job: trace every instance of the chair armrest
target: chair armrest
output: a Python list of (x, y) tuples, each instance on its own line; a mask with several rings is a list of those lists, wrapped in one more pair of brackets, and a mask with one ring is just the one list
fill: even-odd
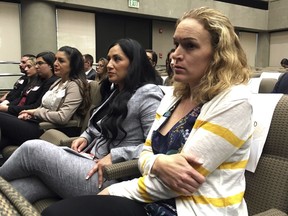
[(61, 141), (65, 139), (68, 139), (69, 137), (67, 135), (60, 131), (56, 129), (49, 129), (45, 131), (40, 137), (41, 140), (44, 140), (48, 142), (52, 143), (56, 145), (61, 145)]
[(72, 142), (79, 137), (69, 137), (65, 139), (62, 139), (60, 142), (60, 146), (66, 146), (71, 147)]
[(4, 147), (2, 151), (2, 155), (5, 160), (7, 160), (12, 154), (19, 146), (13, 146), (12, 145)]
[(135, 160), (131, 160), (113, 164), (108, 166), (105, 166), (103, 172), (104, 178), (108, 180), (118, 179), (125, 178), (129, 177), (130, 179), (132, 178), (141, 176), (141, 174), (138, 168), (138, 159), (133, 159)]
[(40, 139), (44, 140), (59, 146), (66, 146), (71, 147), (71, 143), (78, 137), (68, 137), (67, 135), (60, 131), (56, 129), (48, 129), (50, 130), (46, 130), (40, 137)]
[(33, 216), (40, 216), (40, 214), (23, 196), (17, 191), (12, 187), (12, 185), (1, 177), (0, 178), (0, 202), (1, 200), (0, 211), (1, 215), (12, 215)]
[[(50, 130), (46, 130), (40, 137), (40, 139), (54, 144), (58, 146), (66, 146), (71, 147), (71, 144), (74, 139), (79, 138), (77, 137), (68, 137), (67, 135), (60, 131), (55, 129), (48, 129)], [(7, 145), (9, 146), (4, 147), (1, 153), (2, 153), (4, 159), (7, 160), (12, 154), (19, 146)]]
[(79, 137), (68, 137), (67, 135), (60, 131), (56, 129), (48, 129), (50, 130), (46, 130), (40, 137), (40, 139), (44, 140), (59, 146), (66, 146), (71, 147), (71, 145), (72, 141)]
[(54, 124), (49, 122), (41, 122), (39, 123), (39, 127), (44, 130), (46, 130), (56, 128), (71, 127), (79, 127), (79, 122), (76, 120), (70, 120), (67, 124), (63, 125)]
[(277, 209), (270, 209), (264, 212), (259, 213), (252, 216), (287, 216), (287, 214)]

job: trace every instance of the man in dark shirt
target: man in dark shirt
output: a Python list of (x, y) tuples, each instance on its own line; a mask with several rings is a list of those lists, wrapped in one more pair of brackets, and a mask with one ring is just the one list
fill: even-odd
[(86, 76), (87, 79), (90, 80), (95, 80), (96, 76), (96, 72), (95, 69), (92, 68), (94, 60), (92, 56), (93, 55), (88, 54), (84, 54), (83, 56), (84, 60), (84, 68)]
[[(284, 72), (279, 78), (276, 84), (275, 85), (273, 90), (272, 93), (279, 93), (288, 94), (288, 72)], [(283, 58), (280, 63), (282, 67), (286, 69), (287, 71), (288, 65), (288, 59), (284, 58)]]
[(22, 91), (25, 87), (28, 81), (27, 77), (24, 70), (26, 65), (27, 60), (31, 57), (35, 57), (34, 55), (30, 54), (24, 54), (21, 58), (19, 66), (20, 72), (24, 74), (24, 75), (19, 78), (14, 84), (13, 88), (10, 92), (6, 94), (2, 97), (0, 99), (0, 103), (5, 104), (9, 103), (9, 101), (11, 101), (17, 98), (21, 95)]
[(288, 94), (288, 73), (286, 72), (282, 74), (279, 78), (276, 84), (275, 85), (273, 90), (272, 93), (279, 93)]
[(147, 57), (154, 69), (156, 73), (156, 79), (157, 85), (163, 85), (163, 80), (159, 73), (156, 69), (156, 66), (158, 61), (158, 57), (155, 51), (154, 51), (150, 49), (146, 49), (146, 51), (145, 49)]

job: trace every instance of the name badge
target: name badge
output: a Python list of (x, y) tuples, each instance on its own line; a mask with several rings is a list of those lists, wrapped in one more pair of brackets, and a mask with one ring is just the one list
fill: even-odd
[(36, 91), (41, 87), (39, 86), (35, 86), (30, 90), (32, 91)]
[(65, 89), (61, 90), (57, 92), (57, 97), (60, 98), (64, 97), (65, 95)]
[(24, 82), (24, 80), (22, 79), (17, 81), (19, 82), (18, 83), (22, 85)]

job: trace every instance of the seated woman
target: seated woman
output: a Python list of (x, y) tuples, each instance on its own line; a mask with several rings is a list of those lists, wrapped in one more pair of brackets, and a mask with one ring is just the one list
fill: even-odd
[(96, 75), (95, 80), (99, 82), (100, 85), (104, 79), (105, 80), (107, 77), (107, 68), (108, 60), (106, 58), (102, 57), (98, 60), (98, 63), (96, 67)]
[(245, 55), (232, 25), (226, 16), (213, 9), (205, 8), (199, 8), (187, 12), (177, 23), (173, 38), (176, 50), (172, 53), (174, 76), (174, 95), (165, 95), (160, 105), (154, 122), (139, 159), (139, 167), (143, 176), (137, 179), (112, 185), (99, 193), (114, 196), (85, 196), (64, 200), (49, 207), (41, 214), (45, 216), (60, 215), (79, 215), (124, 216), (135, 215), (139, 216), (150, 215), (176, 215), (180, 216), (195, 215), (248, 215), (246, 204), (243, 198), (245, 190), (245, 168), (249, 157), (252, 129), (252, 108), (249, 102), (250, 92), (247, 84), (250, 72)]
[(42, 98), (42, 102), (41, 106), (35, 109), (23, 110), (17, 117), (6, 113), (0, 113), (0, 126), (1, 132), (0, 149), (8, 145), (20, 145), (27, 140), (39, 138), (43, 132), (39, 127), (39, 121), (46, 121), (57, 124), (64, 125), (71, 119), (74, 118), (81, 120), (81, 118), (85, 113), (90, 105), (88, 84), (84, 73), (83, 58), (81, 53), (76, 48), (65, 46), (59, 49), (56, 54), (56, 59), (54, 63), (55, 76), (62, 77), (55, 81)]
[[(40, 106), (43, 95), (47, 92), (50, 87), (58, 78), (54, 74), (54, 69), (53, 65), (55, 60), (55, 54), (51, 52), (40, 52), (36, 57), (31, 59), (27, 61), (27, 65), (25, 68), (27, 76), (30, 78), (28, 84), (21, 94), (21, 96), (13, 100), (7, 105), (0, 105), (0, 111), (6, 112), (13, 115), (17, 116), (22, 110), (36, 108)], [(33, 72), (34, 76), (31, 76), (32, 70)], [(0, 118), (1, 121), (1, 115)]]
[(172, 59), (172, 55), (175, 50), (174, 48), (172, 49), (167, 53), (166, 60), (166, 72), (168, 76), (167, 77), (164, 82), (165, 87), (166, 86), (170, 86), (173, 85), (173, 74), (174, 74), (171, 63)]
[[(143, 144), (153, 122), (156, 110), (163, 96), (162, 90), (155, 83), (156, 79), (155, 72), (147, 58), (144, 50), (139, 43), (131, 39), (120, 39), (109, 47), (107, 58), (109, 62), (107, 66), (108, 72), (108, 79), (104, 80), (101, 86), (102, 98), (104, 99), (103, 103), (94, 110), (90, 119), (88, 127), (82, 135), (72, 143), (72, 147), (75, 151), (74, 154), (50, 143), (40, 140), (34, 140), (28, 141), (21, 145), (3, 165), (0, 169), (0, 175), (7, 180), (31, 202), (44, 198), (58, 196), (65, 198), (81, 195), (95, 194), (99, 192), (99, 188), (103, 188), (118, 181), (103, 181), (102, 176), (102, 167), (108, 164), (138, 158), (143, 146)], [(93, 156), (92, 160), (78, 155), (83, 154), (84, 148), (86, 153)], [(113, 83), (114, 88), (111, 88), (111, 83)]]

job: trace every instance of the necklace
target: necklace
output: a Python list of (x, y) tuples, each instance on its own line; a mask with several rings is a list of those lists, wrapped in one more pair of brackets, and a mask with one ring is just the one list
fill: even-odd
[(170, 109), (163, 114), (164, 117), (170, 117), (176, 108), (177, 107), (178, 107), (177, 110), (178, 115), (182, 116), (187, 114), (188, 113), (194, 108), (195, 108), (197, 104), (189, 98), (185, 99), (181, 99), (174, 104)]

